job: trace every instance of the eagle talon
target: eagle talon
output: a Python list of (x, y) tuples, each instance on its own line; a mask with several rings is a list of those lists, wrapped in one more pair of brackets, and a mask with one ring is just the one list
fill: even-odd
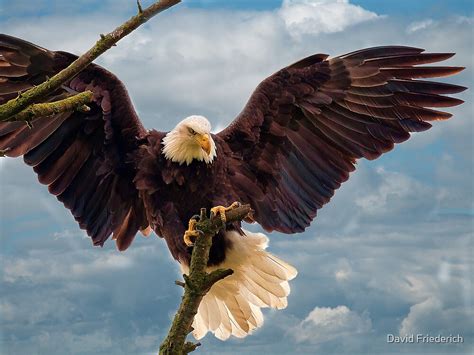
[(199, 237), (203, 234), (202, 231), (194, 230), (187, 230), (185, 233), (183, 238), (185, 243), (188, 247), (192, 247), (194, 244), (195, 239)]
[(204, 235), (204, 233), (200, 230), (196, 229), (196, 225), (200, 218), (199, 216), (195, 215), (189, 221), (188, 230), (186, 230), (183, 237), (185, 244), (189, 247), (193, 246), (196, 239), (197, 238)]
[(216, 206), (212, 208), (211, 209), (211, 218), (219, 214), (222, 222), (222, 224), (226, 224), (226, 216), (225, 214), (226, 212), (241, 206), (241, 203), (239, 202), (235, 202), (230, 205), (231, 206), (226, 207), (220, 206)]

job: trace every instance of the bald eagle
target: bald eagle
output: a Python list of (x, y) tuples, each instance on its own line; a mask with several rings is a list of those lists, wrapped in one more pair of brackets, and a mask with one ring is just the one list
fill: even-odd
[[(66, 112), (34, 120), (31, 128), (21, 122), (0, 123), (0, 148), (7, 157), (22, 157), (38, 175), (39, 181), (69, 209), (81, 228), (86, 230), (94, 245), (101, 246), (111, 236), (120, 251), (128, 249), (139, 230), (147, 236), (152, 230), (166, 241), (172, 256), (187, 274), (195, 231), (189, 219), (202, 208), (231, 205), (235, 200), (250, 204), (254, 212), (253, 219), (265, 230), (290, 234), (304, 231), (354, 169), (358, 158), (375, 159), (410, 137), (410, 133), (429, 130), (431, 121), (448, 119), (451, 114), (431, 108), (456, 106), (463, 101), (446, 95), (464, 91), (464, 87), (422, 79), (446, 76), (460, 72), (464, 68), (441, 66), (421, 66), (450, 58), (453, 53), (424, 53), (423, 49), (401, 46), (386, 46), (365, 49), (331, 58), (324, 54), (312, 55), (282, 69), (260, 82), (242, 111), (228, 127), (216, 134), (211, 134), (211, 123), (203, 116), (192, 116), (183, 120), (170, 132), (147, 130), (142, 126), (123, 84), (116, 76), (100, 66), (92, 64), (44, 100), (54, 101), (89, 89), (95, 94), (89, 112)], [(195, 338), (201, 338), (210, 330), (217, 338), (244, 337), (263, 323), (262, 307), (285, 308), (290, 290), (288, 281), (297, 276), (295, 268), (266, 251), (268, 240), (264, 234), (246, 231), (237, 223), (228, 223), (225, 230), (214, 236), (208, 268), (232, 268), (235, 274), (214, 285), (201, 304), (193, 325)], [(0, 104), (54, 75), (78, 58), (70, 53), (48, 50), (14, 37), (0, 34)], [(219, 207), (215, 211), (222, 214), (224, 207)]]

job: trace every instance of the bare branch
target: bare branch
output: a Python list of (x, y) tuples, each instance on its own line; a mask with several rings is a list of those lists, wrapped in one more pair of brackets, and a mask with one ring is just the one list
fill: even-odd
[(143, 9), (141, 5), (140, 0), (137, 0), (138, 13), (140, 14), (143, 13)]
[(10, 117), (22, 111), (32, 104), (39, 101), (50, 93), (53, 92), (66, 82), (71, 79), (89, 65), (94, 60), (117, 43), (121, 39), (146, 22), (157, 14), (179, 3), (182, 0), (160, 0), (143, 10), (107, 35), (102, 35), (95, 45), (66, 68), (51, 78), (37, 86), (31, 89), (26, 91), (17, 97), (0, 106), (0, 121), (8, 121)]
[(181, 281), (177, 280), (175, 280), (175, 284), (184, 288), (185, 287), (185, 283)]
[[(196, 228), (204, 232), (203, 236), (197, 238), (193, 248), (189, 275), (183, 275), (185, 282), (185, 289), (181, 304), (175, 316), (168, 335), (161, 345), (160, 350), (160, 355), (185, 354), (195, 350), (199, 343), (195, 344), (186, 341), (186, 337), (192, 330), (191, 326), (202, 299), (215, 283), (233, 273), (231, 269), (219, 269), (207, 274), (206, 269), (209, 257), (209, 253), (212, 243), (212, 238), (220, 229), (224, 228), (220, 216), (214, 216), (210, 219), (207, 218), (206, 211), (202, 209), (200, 221), (197, 223)], [(241, 221), (249, 215), (251, 209), (249, 205), (243, 205), (226, 212), (226, 218), (227, 222)]]
[(183, 348), (183, 353), (186, 354), (187, 354), (195, 350), (196, 350), (197, 347), (201, 346), (201, 343), (195, 343), (195, 344), (191, 342), (186, 342)]

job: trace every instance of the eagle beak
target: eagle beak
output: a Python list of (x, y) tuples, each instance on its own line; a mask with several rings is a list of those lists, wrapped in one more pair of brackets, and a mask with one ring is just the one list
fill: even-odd
[(197, 140), (202, 149), (209, 155), (211, 150), (211, 147), (209, 134), (200, 134), (196, 136), (196, 138)]

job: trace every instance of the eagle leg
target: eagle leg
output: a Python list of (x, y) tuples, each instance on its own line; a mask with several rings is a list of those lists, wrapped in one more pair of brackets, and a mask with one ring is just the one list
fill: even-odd
[(197, 238), (203, 234), (203, 232), (197, 229), (196, 230), (196, 225), (199, 220), (199, 216), (193, 216), (189, 221), (188, 228), (185, 232), (183, 237), (185, 244), (189, 247), (193, 246), (194, 244), (193, 239), (190, 238)]
[(226, 219), (225, 212), (241, 206), (241, 203), (239, 202), (234, 202), (228, 207), (218, 206), (211, 208), (211, 218), (219, 214), (223, 224), (227, 223), (226, 222)]

